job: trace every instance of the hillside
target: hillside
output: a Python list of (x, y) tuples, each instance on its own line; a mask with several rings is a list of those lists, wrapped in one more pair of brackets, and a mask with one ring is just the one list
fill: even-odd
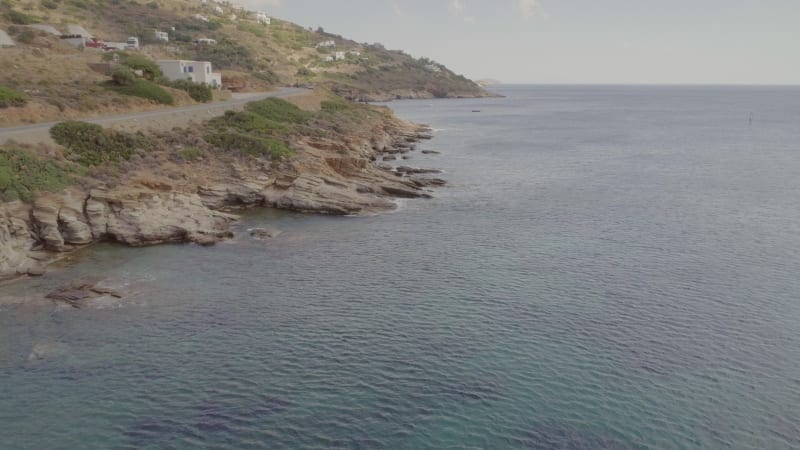
[[(107, 77), (90, 69), (89, 65), (102, 62), (103, 50), (90, 48), (74, 48), (53, 33), (69, 34), (76, 24), (104, 42), (125, 42), (128, 37), (137, 37), (141, 45), (139, 53), (151, 59), (186, 59), (211, 61), (215, 70), (222, 72), (223, 85), (234, 91), (266, 90), (270, 85), (312, 85), (325, 87), (349, 99), (375, 101), (403, 98), (470, 97), (490, 95), (475, 83), (430, 60), (414, 58), (400, 51), (387, 50), (378, 44), (362, 44), (319, 30), (311, 30), (272, 17), (268, 25), (252, 11), (247, 11), (228, 2), (217, 3), (198, 0), (156, 0), (147, 2), (114, 0), (5, 0), (0, 3), (0, 30), (6, 31), (15, 42), (16, 47), (0, 48), (0, 84), (31, 96), (31, 105), (13, 113), (6, 109), (0, 125), (85, 116), (90, 112), (104, 113), (155, 107), (151, 102), (120, 95), (99, 86)], [(155, 31), (167, 32), (168, 42), (157, 39)], [(178, 103), (192, 101), (178, 92), (172, 92), (178, 96)]]

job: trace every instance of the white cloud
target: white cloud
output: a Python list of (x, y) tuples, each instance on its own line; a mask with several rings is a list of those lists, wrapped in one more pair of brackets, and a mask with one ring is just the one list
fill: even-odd
[(512, 0), (513, 8), (515, 14), (519, 14), (523, 18), (527, 20), (537, 17), (545, 17), (547, 16), (539, 0)]

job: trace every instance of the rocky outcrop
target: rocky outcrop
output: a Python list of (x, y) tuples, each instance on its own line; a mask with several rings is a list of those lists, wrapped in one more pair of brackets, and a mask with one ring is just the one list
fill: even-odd
[[(210, 245), (232, 236), (231, 225), (238, 217), (231, 211), (251, 207), (271, 207), (309, 213), (340, 215), (364, 214), (396, 208), (395, 197), (414, 198), (430, 198), (427, 188), (444, 184), (444, 180), (415, 177), (415, 173), (429, 173), (422, 169), (398, 171), (390, 166), (379, 166), (375, 161), (382, 152), (410, 152), (416, 141), (431, 138), (430, 130), (395, 120), (389, 120), (342, 143), (310, 139), (296, 143), (297, 154), (288, 161), (274, 164), (267, 161), (251, 161), (246, 164), (232, 163), (209, 175), (203, 161), (180, 181), (166, 178), (156, 180), (132, 174), (117, 187), (100, 186), (85, 190), (73, 188), (63, 192), (39, 196), (32, 205), (15, 202), (0, 205), (0, 279), (23, 275), (41, 275), (48, 263), (73, 250), (98, 241), (112, 241), (132, 246), (143, 246), (183, 242)], [(268, 233), (253, 237), (266, 239)], [(206, 174), (192, 177), (193, 172)]]

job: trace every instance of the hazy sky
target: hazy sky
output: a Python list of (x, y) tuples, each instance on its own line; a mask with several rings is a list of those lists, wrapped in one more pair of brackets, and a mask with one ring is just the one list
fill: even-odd
[(238, 0), (253, 9), (266, 10), (272, 15), (307, 26), (323, 26), (326, 30), (363, 42), (380, 42), (392, 49), (401, 49), (415, 56), (427, 56), (472, 79), (495, 78), (505, 82), (567, 83), (657, 83), (800, 84), (800, 0)]

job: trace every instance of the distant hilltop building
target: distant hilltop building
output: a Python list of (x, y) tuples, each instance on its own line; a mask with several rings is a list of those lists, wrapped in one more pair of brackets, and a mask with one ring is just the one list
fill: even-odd
[(334, 59), (338, 61), (338, 60), (342, 60), (346, 59), (346, 53), (343, 51), (338, 51), (334, 53)]
[(154, 33), (155, 39), (161, 41), (165, 42), (169, 42), (169, 36), (167, 32), (157, 31), (157, 29)]
[(335, 41), (331, 40), (326, 40), (328, 41), (323, 41), (317, 44), (316, 45), (317, 48), (333, 48), (337, 47)]
[(199, 38), (195, 40), (196, 45), (197, 44), (204, 45), (214, 45), (218, 43), (215, 39), (207, 38)]
[(266, 25), (270, 25), (271, 23), (271, 19), (267, 14), (267, 13), (263, 11), (260, 11), (256, 13), (256, 20), (260, 23)]
[(435, 64), (429, 64), (425, 66), (426, 69), (432, 72), (439, 72), (441, 71), (441, 67), (439, 65)]

